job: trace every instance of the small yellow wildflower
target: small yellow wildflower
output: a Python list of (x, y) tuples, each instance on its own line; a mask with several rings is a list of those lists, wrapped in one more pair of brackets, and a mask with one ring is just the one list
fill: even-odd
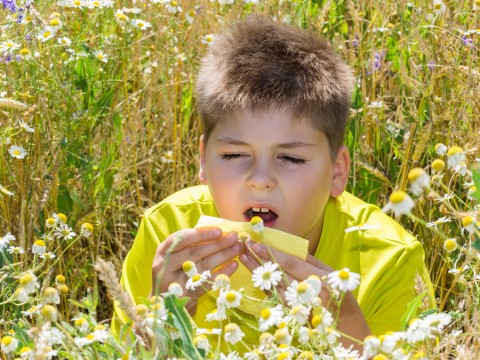
[(385, 212), (391, 210), (395, 216), (399, 216), (405, 214), (409, 214), (415, 205), (415, 203), (411, 197), (403, 191), (394, 191), (390, 196), (389, 202), (387, 204), (382, 210)]
[(458, 246), (457, 240), (454, 238), (450, 238), (445, 240), (443, 246), (445, 250), (449, 253), (450, 253), (456, 250)]
[(443, 160), (439, 159), (435, 159), (432, 163), (432, 169), (437, 172), (440, 172), (444, 170), (445, 166), (445, 162)]

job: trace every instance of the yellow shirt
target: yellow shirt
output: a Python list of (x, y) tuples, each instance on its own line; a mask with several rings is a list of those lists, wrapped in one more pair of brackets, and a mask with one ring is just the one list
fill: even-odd
[[(433, 293), (430, 278), (424, 264), (424, 252), (421, 244), (395, 221), (381, 211), (377, 206), (368, 204), (345, 191), (340, 197), (328, 201), (324, 214), (323, 229), (315, 257), (334, 269), (348, 268), (361, 276), (360, 286), (353, 292), (373, 334), (380, 335), (388, 331), (400, 331), (401, 318), (407, 308), (407, 304), (416, 297), (414, 277), (417, 273), (422, 277), (433, 300)], [(180, 190), (146, 211), (134, 243), (123, 264), (121, 283), (136, 304), (140, 303), (142, 298), (147, 298), (151, 289), (151, 268), (157, 246), (169, 235), (181, 229), (194, 228), (201, 215), (219, 216), (207, 187), (202, 185)], [(199, 327), (212, 327), (212, 323), (203, 322), (204, 315), (215, 308), (215, 301), (204, 296), (194, 317)], [(119, 326), (128, 320), (116, 303), (112, 327), (118, 331)], [(346, 229), (366, 225), (373, 225), (370, 229), (345, 232)], [(253, 338), (251, 333), (243, 340), (257, 342), (259, 337)]]

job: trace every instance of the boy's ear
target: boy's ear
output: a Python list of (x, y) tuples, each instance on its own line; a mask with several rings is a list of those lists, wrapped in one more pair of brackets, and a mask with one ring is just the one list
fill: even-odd
[(201, 183), (205, 185), (207, 184), (206, 172), (205, 165), (205, 148), (204, 135), (201, 135), (199, 143), (200, 164), (200, 167), (198, 176)]
[(342, 145), (338, 151), (334, 166), (333, 177), (332, 181), (331, 194), (332, 197), (337, 197), (342, 194), (345, 189), (346, 185), (348, 181), (348, 177), (350, 168), (350, 160), (349, 151), (346, 145)]

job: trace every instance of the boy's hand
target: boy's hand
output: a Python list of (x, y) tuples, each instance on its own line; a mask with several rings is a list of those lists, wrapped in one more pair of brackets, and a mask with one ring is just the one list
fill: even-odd
[(231, 260), (244, 250), (244, 244), (238, 241), (237, 233), (222, 234), (221, 229), (214, 227), (204, 227), (200, 228), (180, 230), (172, 234), (163, 241), (157, 248), (152, 267), (152, 288), (150, 296), (167, 291), (170, 283), (177, 282), (183, 287), (185, 295), (191, 297), (185, 306), (192, 316), (195, 313), (197, 300), (205, 291), (201, 288), (191, 291), (185, 289), (185, 285), (188, 279), (184, 271), (182, 266), (185, 261), (189, 260), (194, 262), (199, 273), (208, 270), (212, 271), (212, 278), (221, 273), (232, 275), (238, 267), (238, 261)]
[[(316, 275), (321, 278), (334, 270), (309, 254), (306, 261), (302, 259), (282, 252), (273, 248), (269, 248), (265, 245), (251, 242), (246, 246), (247, 251), (240, 255), (240, 259), (245, 266), (251, 271), (262, 264), (257, 259), (259, 258), (262, 262), (271, 261), (277, 262), (289, 280), (280, 282), (276, 288), (285, 301), (284, 294), (290, 282), (294, 280), (301, 281), (305, 280), (311, 275)], [(350, 337), (363, 341), (365, 337), (371, 333), (363, 314), (355, 298), (351, 292), (347, 292), (342, 302), (339, 316), (337, 329)], [(322, 281), (322, 289), (320, 295), (322, 302), (325, 306), (330, 303), (330, 294), (326, 286), (325, 281)], [(362, 350), (362, 345), (346, 337), (341, 337), (340, 340), (344, 346), (348, 348), (351, 344), (357, 350)], [(339, 310), (331, 307), (328, 311), (336, 312)]]

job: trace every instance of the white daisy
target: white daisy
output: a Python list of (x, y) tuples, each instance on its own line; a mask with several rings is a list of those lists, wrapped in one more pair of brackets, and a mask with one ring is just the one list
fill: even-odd
[(20, 119), (19, 122), (20, 127), (24, 129), (26, 132), (33, 133), (35, 132), (35, 130), (34, 128), (29, 126), (26, 122)]
[(391, 210), (395, 216), (399, 216), (405, 214), (409, 214), (415, 205), (415, 203), (411, 197), (403, 191), (394, 191), (390, 196), (389, 201), (382, 209), (382, 211), (386, 212)]
[(226, 313), (226, 307), (224, 306), (218, 306), (218, 308), (213, 310), (209, 313), (206, 316), (206, 321), (221, 321), (226, 319), (227, 318)]
[(224, 337), (225, 341), (234, 345), (235, 344), (239, 342), (245, 335), (238, 325), (234, 323), (228, 323), (224, 328)]
[[(22, 48), (19, 52), (19, 55), (21, 59), (27, 61), (32, 59), (32, 56), (30, 50), (26, 48)], [(32, 130), (31, 132), (33, 132)]]
[(294, 321), (298, 324), (302, 325), (306, 323), (310, 314), (310, 308), (303, 305), (298, 305), (293, 307), (292, 307), (289, 312), (289, 318)]
[(100, 50), (94, 52), (95, 57), (100, 61), (106, 63), (108, 62), (108, 58), (107, 54)]
[(428, 330), (428, 336), (433, 339), (437, 338), (441, 335), (444, 328), (451, 323), (452, 319), (451, 315), (444, 313), (433, 313), (435, 314), (430, 314), (424, 317), (423, 319), (425, 326)]
[(83, 223), (81, 226), (81, 228), (80, 235), (87, 238), (91, 236), (93, 233), (93, 226), (89, 223)]
[(433, 222), (430, 222), (426, 224), (427, 229), (428, 228), (431, 227), (438, 228), (438, 225), (443, 223), (447, 223), (452, 221), (452, 219), (445, 216), (438, 219)]
[(219, 274), (215, 279), (215, 281), (212, 287), (212, 288), (214, 291), (222, 289), (228, 289), (230, 285), (230, 279), (228, 275), (224, 274)]
[(461, 162), (466, 160), (466, 157), (464, 152), (462, 148), (458, 146), (452, 146), (452, 147), (448, 149), (447, 156), (448, 156), (447, 163), (447, 168), (450, 169), (454, 168)]
[(31, 272), (27, 272), (22, 275), (21, 276), (19, 281), (20, 285), (24, 288), (27, 293), (27, 294), (31, 294), (35, 292), (40, 286), (37, 280), (37, 277)]
[[(23, 248), (18, 246), (10, 246), (7, 250), (8, 253), (16, 255), (21, 255), (25, 252)], [(1, 248), (1, 244), (0, 246)]]
[(240, 306), (242, 295), (240, 292), (233, 290), (228, 290), (222, 289), (217, 299), (217, 306), (219, 307), (223, 306), (228, 309), (229, 308), (235, 308), (239, 306)]
[(116, 20), (122, 25), (124, 25), (129, 19), (127, 15), (126, 16), (122, 9), (117, 9), (114, 15)]
[(10, 146), (9, 151), (10, 154), (13, 158), (22, 159), (26, 157), (27, 153), (25, 149), (23, 147), (15, 145), (11, 145), (13, 146)]
[(182, 265), (183, 270), (189, 278), (190, 278), (198, 274), (198, 272), (195, 263), (192, 261), (188, 261), (187, 259)]
[(476, 230), (476, 223), (475, 225), (476, 220), (474, 216), (468, 215), (462, 219), (462, 225), (464, 229), (468, 231), (469, 234), (473, 234)]
[(341, 270), (332, 272), (328, 274), (327, 278), (327, 282), (330, 287), (334, 289), (338, 290), (342, 292), (351, 291), (357, 288), (360, 282), (360, 275), (356, 273), (350, 272), (349, 268), (344, 268)]
[(430, 187), (430, 177), (423, 168), (418, 167), (411, 170), (408, 174), (408, 179), (410, 183), (410, 187), (412, 192), (415, 196), (420, 196), (424, 191)]
[(133, 19), (132, 18), (131, 23), (132, 26), (141, 30), (145, 30), (150, 27), (151, 27), (151, 24), (149, 22), (139, 19)]
[(332, 327), (333, 323), (334, 323), (334, 319), (332, 315), (326, 308), (322, 307), (319, 312), (315, 313), (312, 318), (311, 322), (313, 327), (318, 330), (324, 333), (326, 332), (328, 328)]
[(43, 299), (45, 303), (58, 304), (60, 303), (60, 298), (59, 293), (57, 289), (53, 287), (48, 287), (44, 290), (43, 295)]
[(69, 37), (64, 36), (59, 38), (58, 37), (57, 41), (59, 44), (64, 46), (69, 47), (72, 43), (71, 39), (67, 38)]
[(29, 296), (28, 294), (23, 287), (18, 287), (16, 290), (14, 295), (17, 300), (22, 303), (24, 303), (28, 301), (29, 300)]
[(253, 270), (252, 276), (252, 280), (254, 284), (254, 286), (260, 288), (260, 290), (270, 290), (279, 283), (282, 277), (282, 271), (277, 271), (278, 265), (277, 263), (273, 263), (269, 261), (264, 264), (260, 266)]
[(209, 270), (205, 270), (202, 274), (197, 274), (188, 279), (188, 280), (185, 286), (188, 290), (192, 290), (192, 291), (204, 284), (211, 276), (211, 274)]
[(215, 35), (213, 34), (208, 34), (204, 36), (201, 39), (201, 41), (203, 44), (210, 45), (214, 39)]
[(209, 353), (211, 349), (211, 346), (207, 336), (203, 335), (204, 334), (199, 334), (194, 337), (193, 342), (196, 348), (202, 350), (206, 353)]
[(262, 310), (259, 319), (259, 328), (261, 332), (267, 331), (270, 327), (274, 326), (278, 326), (283, 320), (284, 312), (283, 314), (282, 305), (279, 304), (272, 308), (266, 308)]
[(3, 336), (1, 340), (1, 349), (4, 353), (9, 354), (15, 352), (19, 344), (19, 341), (13, 337), (11, 336)]
[(16, 50), (20, 48), (20, 46), (19, 44), (12, 41), (6, 41), (0, 44), (0, 53), (4, 53), (13, 54)]
[(292, 340), (292, 336), (289, 331), (288, 327), (283, 323), (281, 323), (279, 328), (275, 331), (274, 335), (275, 341), (279, 344), (284, 344), (288, 345), (290, 344)]
[(7, 234), (0, 238), (0, 250), (4, 249), (4, 248), (8, 247), (11, 241), (15, 241), (16, 240), (15, 236), (8, 232)]
[(56, 34), (56, 30), (52, 28), (47, 26), (38, 33), (37, 37), (41, 42), (45, 42), (53, 38)]
[(456, 239), (454, 238), (448, 238), (450, 239), (446, 239), (443, 244), (443, 248), (449, 253), (453, 252), (454, 251), (458, 248), (458, 244)]
[(468, 168), (465, 162), (464, 161), (460, 161), (454, 168), (454, 171), (458, 174), (462, 176), (463, 176), (467, 175), (468, 171)]
[(168, 293), (169, 293), (178, 297), (179, 298), (183, 296), (183, 289), (180, 284), (176, 282), (172, 282), (168, 287)]
[(73, 239), (76, 235), (76, 233), (72, 231), (72, 230), (67, 224), (63, 223), (62, 223), (55, 229), (54, 234), (57, 238), (63, 238), (64, 240), (68, 240)]
[(168, 0), (164, 2), (167, 9), (167, 12), (174, 14), (178, 13), (183, 11), (182, 7), (179, 5), (178, 1), (174, 0)]
[(294, 279), (285, 292), (285, 297), (289, 306), (305, 305), (309, 305), (312, 301), (318, 294), (318, 293), (310, 283), (306, 281), (298, 282)]
[(367, 358), (371, 358), (376, 355), (378, 354), (381, 344), (381, 343), (380, 339), (372, 335), (368, 335), (364, 340), (363, 345), (363, 356)]
[(32, 248), (32, 253), (40, 255), (45, 253), (46, 249), (46, 246), (43, 240), (36, 240), (33, 245)]
[(185, 17), (188, 23), (191, 24), (193, 23), (195, 15), (195, 12), (192, 10), (189, 11), (185, 13)]
[(74, 322), (74, 326), (82, 333), (86, 333), (87, 332), (89, 328), (89, 324), (86, 318), (80, 315), (75, 317), (71, 320)]
[(441, 143), (437, 143), (435, 146), (435, 152), (440, 156), (441, 156), (445, 155), (448, 149), (445, 145)]

